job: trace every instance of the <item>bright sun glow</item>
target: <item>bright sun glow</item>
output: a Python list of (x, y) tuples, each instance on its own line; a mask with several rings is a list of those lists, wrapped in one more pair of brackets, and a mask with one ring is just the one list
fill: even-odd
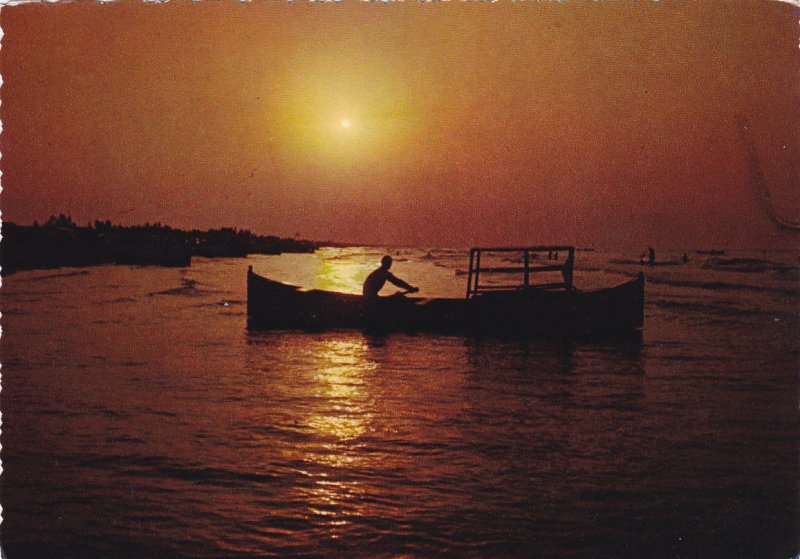
[(340, 127), (345, 130), (351, 128), (352, 124), (350, 120), (346, 118), (340, 120)]

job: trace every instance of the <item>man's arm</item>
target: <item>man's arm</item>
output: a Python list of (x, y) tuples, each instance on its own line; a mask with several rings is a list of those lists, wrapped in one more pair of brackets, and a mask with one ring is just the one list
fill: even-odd
[(389, 272), (387, 275), (387, 280), (391, 283), (397, 286), (410, 291), (415, 292), (419, 290), (417, 288), (398, 278)]

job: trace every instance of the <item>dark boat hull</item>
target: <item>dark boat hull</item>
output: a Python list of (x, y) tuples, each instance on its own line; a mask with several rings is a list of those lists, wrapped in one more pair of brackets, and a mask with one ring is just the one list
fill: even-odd
[(361, 296), (318, 290), (303, 291), (297, 287), (267, 279), (248, 270), (248, 325), (249, 329), (322, 331), (336, 329), (356, 329), (385, 332), (397, 331), (465, 334), (591, 337), (615, 337), (638, 333), (643, 324), (644, 286), (643, 276), (612, 288), (588, 292), (525, 290), (489, 293), (470, 299), (427, 299), (397, 296), (368, 300)]

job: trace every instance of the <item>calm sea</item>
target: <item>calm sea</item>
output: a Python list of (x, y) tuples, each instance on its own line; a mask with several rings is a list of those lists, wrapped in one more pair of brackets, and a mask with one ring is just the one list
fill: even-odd
[[(587, 288), (611, 285), (644, 270), (647, 276), (644, 340), (641, 345), (598, 345), (420, 335), (367, 336), (358, 332), (246, 332), (246, 266), (271, 277), (308, 286), (355, 292), (383, 253), (373, 249), (326, 249), (313, 254), (195, 261), (188, 270), (115, 266), (24, 272), (2, 279), (2, 365), (2, 544), (8, 559), (34, 558), (399, 557), (688, 558), (792, 558), (798, 554), (800, 302), (796, 253), (734, 253), (723, 257), (693, 256), (688, 265), (640, 267), (637, 255), (578, 252), (576, 283)], [(463, 251), (394, 250), (396, 275), (422, 287), (421, 295), (464, 295), (466, 256)]]

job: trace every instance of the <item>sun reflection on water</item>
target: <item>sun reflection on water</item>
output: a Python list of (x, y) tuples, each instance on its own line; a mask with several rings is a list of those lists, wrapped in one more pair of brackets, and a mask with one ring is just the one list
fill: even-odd
[(363, 265), (351, 259), (326, 258), (321, 260), (315, 274), (315, 283), (317, 288), (330, 291), (358, 294), (361, 292), (361, 286), (366, 275), (367, 271)]
[(325, 343), (320, 352), (322, 366), (315, 378), (316, 383), (315, 396), (324, 404), (321, 412), (310, 417), (308, 421), (309, 426), (317, 433), (334, 439), (339, 442), (355, 439), (364, 433), (372, 414), (366, 404), (368, 399), (364, 393), (364, 374), (374, 369), (376, 364), (366, 359), (366, 348), (363, 342), (345, 341), (330, 341)]
[(318, 351), (320, 367), (314, 378), (314, 396), (319, 403), (316, 412), (308, 417), (306, 424), (324, 442), (307, 450), (305, 459), (322, 468), (309, 473), (312, 482), (305, 490), (304, 498), (307, 504), (309, 514), (328, 530), (330, 537), (335, 538), (340, 536), (338, 531), (350, 524), (348, 518), (362, 514), (364, 510), (363, 496), (366, 490), (359, 481), (339, 478), (341, 471), (356, 465), (362, 467), (365, 459), (356, 440), (367, 432), (373, 416), (371, 399), (366, 391), (365, 375), (378, 366), (368, 358), (366, 343), (362, 340), (335, 340), (324, 342)]

